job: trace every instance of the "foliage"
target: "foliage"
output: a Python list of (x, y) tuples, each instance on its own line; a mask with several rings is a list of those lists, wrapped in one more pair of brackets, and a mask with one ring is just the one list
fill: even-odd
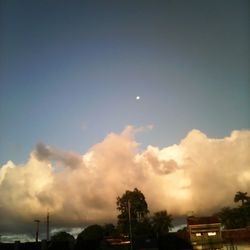
[(100, 225), (94, 224), (96, 225), (91, 225), (87, 227), (78, 235), (77, 240), (77, 241), (82, 240), (102, 240), (104, 235), (103, 234), (103, 229)]
[(250, 225), (250, 202), (246, 192), (240, 192), (240, 191), (235, 194), (234, 201), (237, 202), (241, 201), (241, 206), (240, 206), (236, 208), (225, 207), (220, 210), (218, 214), (217, 214), (220, 219), (223, 226), (227, 229), (243, 228)]
[(169, 230), (173, 227), (172, 222), (173, 219), (171, 215), (165, 210), (154, 213), (154, 214), (152, 218), (152, 226), (154, 231), (157, 236), (157, 237), (164, 234), (165, 233), (169, 232)]
[(115, 236), (117, 235), (117, 231), (114, 225), (112, 224), (105, 224), (103, 227), (103, 235), (106, 236)]
[(222, 210), (218, 213), (219, 219), (220, 217), (221, 222), (225, 228), (226, 229), (233, 229), (238, 228), (245, 227), (245, 224), (243, 219), (239, 210), (239, 208), (235, 208), (225, 207), (221, 209)]
[(138, 236), (145, 236), (152, 237), (154, 234), (150, 218), (146, 217), (143, 221), (137, 222), (133, 229), (133, 235)]
[(74, 242), (75, 238), (74, 240), (74, 237), (70, 234), (66, 232), (62, 231), (57, 233), (51, 237), (51, 242)]
[(73, 236), (66, 232), (62, 231), (61, 231), (52, 236), (51, 239), (50, 245), (48, 246), (48, 250), (65, 250), (72, 249), (75, 243), (75, 240)]
[(242, 192), (238, 191), (235, 195), (234, 200), (234, 202), (238, 202), (241, 201), (242, 203), (242, 205), (249, 200), (249, 197), (247, 196), (247, 192)]
[[(127, 190), (123, 196), (117, 198), (117, 208), (121, 213), (120, 215), (126, 215), (127, 218), (128, 216), (128, 205), (130, 202), (130, 209), (131, 219), (134, 220), (140, 221), (142, 219), (148, 214), (148, 206), (144, 195), (141, 191), (136, 188), (135, 187), (134, 191), (129, 191)], [(118, 217), (119, 218), (119, 214)]]
[(132, 191), (127, 190), (121, 197), (117, 197), (117, 209), (118, 209), (120, 213), (118, 216), (118, 228), (121, 233), (123, 233), (128, 234), (129, 230), (129, 214), (133, 233), (137, 232), (136, 228), (141, 226), (140, 224), (145, 222), (147, 215), (149, 212), (147, 203), (144, 195), (141, 191), (136, 188)]
[(184, 227), (179, 229), (178, 230), (177, 232), (187, 232), (187, 226)]
[(100, 243), (102, 240), (104, 235), (103, 234), (103, 228), (99, 225), (94, 224), (96, 225), (91, 225), (86, 228), (78, 235), (75, 249), (78, 250), (82, 249), (89, 250), (94, 250), (99, 248)]

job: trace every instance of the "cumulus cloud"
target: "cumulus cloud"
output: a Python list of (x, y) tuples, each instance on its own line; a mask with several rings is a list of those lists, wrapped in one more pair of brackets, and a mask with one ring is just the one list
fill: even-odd
[(135, 186), (145, 194), (151, 212), (162, 209), (166, 209), (174, 215), (185, 215), (191, 211), (197, 214), (206, 214), (211, 213), (224, 206), (233, 205), (233, 196), (238, 190), (250, 192), (250, 131), (233, 131), (230, 136), (220, 139), (209, 138), (199, 130), (192, 130), (178, 145), (174, 145), (160, 149), (150, 145), (144, 151), (139, 151), (139, 146), (134, 137), (137, 129), (129, 126), (119, 134), (111, 133), (101, 142), (95, 145), (83, 155), (71, 152), (66, 152), (41, 143), (31, 152), (29, 160), (23, 165), (17, 165), (10, 161), (0, 168), (0, 211), (2, 220), (0, 226), (2, 231), (10, 225), (10, 221), (21, 223), (28, 223), (34, 218), (43, 218), (49, 208), (53, 223), (62, 226), (81, 226), (85, 224), (115, 221), (117, 216), (116, 205), (116, 197), (123, 194), (125, 190), (132, 190)]

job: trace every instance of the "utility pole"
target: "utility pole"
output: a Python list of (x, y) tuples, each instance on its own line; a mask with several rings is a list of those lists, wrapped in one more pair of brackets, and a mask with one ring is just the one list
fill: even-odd
[(40, 220), (34, 220), (35, 223), (36, 221), (36, 242), (38, 242), (39, 230), (39, 226)]
[(47, 238), (46, 236), (47, 240), (48, 242), (50, 240), (50, 236), (49, 227), (50, 226), (49, 223), (50, 223), (49, 218), (49, 211), (47, 212), (46, 223), (46, 234)]
[(132, 234), (131, 219), (131, 204), (129, 200), (128, 201), (128, 211), (129, 225), (129, 229), (130, 243), (130, 249), (133, 250), (132, 239)]

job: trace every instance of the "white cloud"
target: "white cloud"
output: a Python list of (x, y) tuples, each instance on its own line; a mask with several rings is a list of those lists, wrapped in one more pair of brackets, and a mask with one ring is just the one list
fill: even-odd
[(50, 231), (51, 236), (52, 236), (60, 232), (66, 232), (70, 234), (76, 239), (79, 233), (81, 233), (84, 229), (85, 228), (77, 227), (71, 227), (67, 228), (63, 227), (58, 227), (60, 228), (54, 228), (51, 230)]
[(1, 237), (1, 242), (4, 243), (11, 243), (9, 242), (14, 243), (15, 241), (26, 242), (30, 242), (34, 241), (34, 238), (26, 234), (6, 234), (2, 236)]
[(161, 149), (149, 145), (144, 151), (139, 153), (138, 145), (134, 138), (137, 129), (129, 126), (120, 134), (111, 133), (101, 142), (93, 146), (86, 154), (82, 155), (53, 148), (47, 145), (39, 144), (25, 164), (20, 166), (10, 162), (0, 168), (0, 211), (3, 219), (0, 225), (1, 231), (12, 219), (18, 223), (28, 223), (33, 218), (43, 218), (49, 208), (51, 215), (51, 221), (56, 225), (66, 227), (72, 226), (81, 227), (89, 223), (98, 223), (115, 221), (117, 216), (116, 205), (116, 197), (123, 194), (125, 190), (131, 190), (135, 187), (139, 188), (145, 195), (151, 212), (165, 208), (174, 215), (184, 215), (191, 211), (198, 213), (210, 213), (223, 206), (232, 204), (234, 195), (238, 190), (250, 192), (250, 131), (233, 131), (229, 137), (218, 139), (210, 139), (201, 131), (193, 130), (178, 144)]

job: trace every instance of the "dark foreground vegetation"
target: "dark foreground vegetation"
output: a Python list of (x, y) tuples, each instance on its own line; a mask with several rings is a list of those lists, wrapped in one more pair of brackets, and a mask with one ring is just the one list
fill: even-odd
[[(0, 249), (3, 250), (131, 250), (131, 246), (126, 238), (115, 238), (105, 237), (102, 239), (83, 240), (79, 241), (78, 240), (70, 241), (72, 240), (66, 241), (65, 240), (54, 242), (52, 240), (49, 242), (44, 241), (35, 243), (37, 242), (21, 243), (17, 242), (13, 244), (9, 243), (0, 243)], [(165, 249), (174, 250), (191, 250), (192, 246), (183, 234), (179, 233), (170, 233), (160, 236), (157, 240), (156, 238), (144, 237), (137, 237), (133, 239), (132, 249), (135, 250), (158, 250), (167, 250)]]
[[(13, 244), (0, 243), (0, 250), (113, 250), (152, 250), (156, 249), (163, 250), (185, 250), (192, 249), (187, 228), (183, 228), (176, 233), (168, 233), (172, 227), (173, 217), (165, 210), (159, 211), (150, 216), (148, 206), (145, 197), (141, 191), (136, 188), (132, 191), (126, 191), (121, 197), (117, 197), (116, 205), (119, 212), (117, 219), (117, 224), (116, 228), (113, 224), (106, 224), (102, 226), (97, 224), (88, 226), (78, 235), (76, 239), (70, 234), (66, 232), (59, 232), (52, 236), (50, 241), (23, 243), (17, 242)], [(223, 208), (215, 215), (219, 218), (223, 228), (222, 235), (227, 242), (238, 239), (233, 236), (238, 234), (243, 240), (250, 235), (250, 199), (247, 195), (247, 193), (237, 192), (234, 197), (234, 201), (241, 204), (237, 207), (231, 208), (229, 207)], [(247, 229), (241, 232), (239, 229)], [(129, 239), (132, 238), (132, 243)]]
[(241, 204), (237, 207), (225, 207), (220, 210), (216, 215), (219, 217), (221, 222), (225, 229), (233, 229), (244, 228), (248, 226), (250, 226), (250, 198), (248, 195), (247, 197), (247, 192), (240, 192), (240, 191), (235, 194), (234, 198), (234, 202), (236, 203), (240, 203)]

